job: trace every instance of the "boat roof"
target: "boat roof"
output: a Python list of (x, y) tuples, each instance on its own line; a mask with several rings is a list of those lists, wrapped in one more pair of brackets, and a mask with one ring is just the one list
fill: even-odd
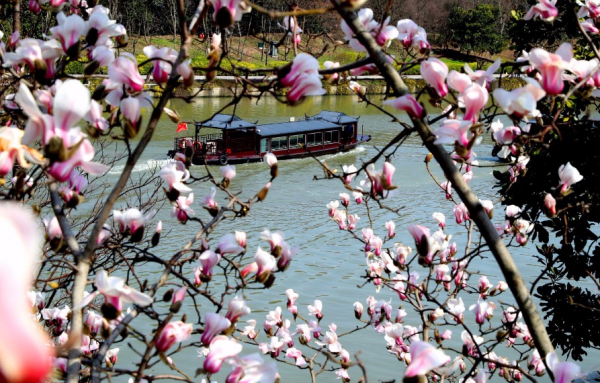
[(341, 112), (329, 111), (322, 111), (316, 115), (311, 117), (307, 117), (307, 119), (322, 119), (331, 122), (340, 124), (353, 123), (358, 121), (358, 119), (347, 115)]
[(248, 121), (242, 119), (237, 116), (233, 115), (225, 114), (215, 114), (211, 119), (204, 122), (196, 122), (196, 127), (206, 127), (224, 130), (238, 129), (243, 128), (251, 128), (256, 127), (256, 123), (252, 123)]
[(294, 134), (307, 133), (330, 129), (338, 129), (342, 127), (339, 124), (319, 119), (312, 119), (308, 120), (304, 120), (293, 122), (288, 122), (268, 124), (258, 126), (257, 132), (260, 136), (265, 137)]

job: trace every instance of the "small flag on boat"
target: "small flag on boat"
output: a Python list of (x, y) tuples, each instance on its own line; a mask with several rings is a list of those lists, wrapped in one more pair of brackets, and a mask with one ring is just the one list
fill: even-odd
[(188, 130), (187, 124), (184, 120), (184, 122), (180, 122), (177, 126), (176, 133), (178, 133), (182, 131)]

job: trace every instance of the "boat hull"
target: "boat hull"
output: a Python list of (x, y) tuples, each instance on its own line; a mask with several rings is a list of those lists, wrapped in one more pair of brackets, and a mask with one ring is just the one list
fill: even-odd
[[(296, 159), (308, 157), (314, 157), (342, 152), (346, 152), (355, 148), (359, 145), (370, 141), (371, 136), (359, 136), (356, 142), (344, 145), (337, 145), (329, 147), (318, 148), (310, 147), (301, 150), (289, 151), (273, 152), (279, 160)], [(198, 155), (194, 155), (191, 162), (195, 165), (219, 165), (238, 164), (258, 162), (262, 161), (262, 156), (258, 155), (246, 155), (242, 156), (230, 155), (223, 155), (219, 156), (211, 155), (206, 156)], [(170, 151), (169, 155), (172, 159), (176, 151)]]

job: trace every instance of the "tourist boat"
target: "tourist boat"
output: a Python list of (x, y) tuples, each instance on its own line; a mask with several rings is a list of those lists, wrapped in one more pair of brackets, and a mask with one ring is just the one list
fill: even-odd
[[(193, 148), (192, 163), (196, 165), (218, 165), (235, 164), (261, 161), (265, 154), (271, 152), (280, 160), (345, 152), (371, 139), (370, 135), (358, 134), (358, 119), (339, 112), (323, 111), (316, 115), (296, 121), (292, 118), (287, 122), (258, 125), (233, 115), (219, 114), (204, 122), (195, 122), (195, 135), (191, 137), (175, 137), (174, 148), (167, 153), (172, 159), (177, 152), (190, 153), (189, 147)], [(202, 130), (219, 130), (220, 133), (201, 134)]]

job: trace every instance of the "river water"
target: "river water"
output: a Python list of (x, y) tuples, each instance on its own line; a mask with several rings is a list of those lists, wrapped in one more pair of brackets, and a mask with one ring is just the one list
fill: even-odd
[[(297, 303), (300, 314), (307, 318), (307, 306), (317, 299), (322, 300), (324, 317), (320, 324), (324, 331), (331, 322), (337, 324), (339, 334), (353, 329), (362, 324), (354, 319), (353, 303), (360, 300), (366, 308), (366, 298), (373, 294), (378, 299), (392, 300), (392, 306), (397, 307), (402, 303), (396, 295), (383, 290), (377, 295), (372, 285), (359, 289), (365, 270), (365, 258), (360, 244), (347, 233), (341, 232), (329, 216), (325, 205), (345, 190), (337, 180), (313, 180), (314, 176), (322, 176), (323, 172), (314, 159), (280, 161), (279, 177), (275, 180), (265, 201), (256, 205), (247, 217), (233, 221), (224, 221), (211, 237), (214, 246), (222, 234), (242, 229), (248, 233), (248, 252), (253, 255), (258, 245), (267, 248), (268, 244), (260, 239), (260, 232), (265, 229), (284, 232), (287, 242), (300, 247), (288, 271), (279, 274), (273, 287), (266, 291), (246, 291), (246, 298), (253, 312), (245, 319), (256, 319), (260, 328), (266, 314), (278, 306), (283, 309), (285, 319), (293, 320), (286, 308), (285, 289), (293, 288), (300, 296)], [(398, 214), (373, 210), (371, 214), (376, 235), (385, 236), (385, 221), (394, 220), (398, 233), (392, 242), (401, 242), (414, 248), (414, 243), (406, 228), (408, 224), (423, 224), (433, 229), (435, 224), (431, 216), (434, 211), (446, 214), (448, 226), (445, 231), (457, 241), (459, 250), (465, 247), (465, 228), (454, 223), (452, 206), (427, 173), (423, 161), (428, 152), (416, 136), (406, 141), (391, 160), (396, 168), (394, 182), (398, 187), (398, 196), (384, 202), (391, 207), (400, 209)], [(309, 97), (302, 105), (291, 107), (277, 102), (272, 96), (257, 100), (244, 100), (237, 106), (236, 115), (253, 122), (265, 123), (286, 121), (293, 116), (297, 119), (324, 110), (340, 111), (353, 116), (360, 116), (359, 127), (372, 136), (372, 141), (350, 152), (322, 157), (331, 168), (341, 169), (341, 165), (358, 164), (374, 155), (376, 147), (382, 147), (402, 129), (380, 112), (351, 96)], [(367, 366), (370, 382), (402, 380), (404, 365), (386, 351), (384, 336), (369, 328), (339, 339), (352, 356), (360, 350), (360, 357)], [(153, 141), (135, 171), (140, 172), (165, 164), (167, 151), (173, 147), (173, 137), (193, 134), (191, 123), (189, 132), (175, 134), (176, 125), (163, 118)], [(164, 259), (169, 257), (197, 232), (198, 226), (191, 222), (186, 225), (177, 224), (170, 216), (170, 206), (164, 206), (158, 213), (156, 219), (162, 219), (165, 228), (159, 252)], [(237, 175), (232, 184), (232, 190), (249, 198), (268, 181), (269, 169), (265, 163), (237, 165)], [(178, 111), (184, 121), (207, 119), (230, 101), (226, 98), (204, 98), (188, 104), (180, 100), (171, 100), (169, 107)], [(493, 188), (492, 166), (475, 169), (471, 186), (481, 199), (497, 200)], [(530, 281), (538, 275), (540, 269), (534, 257), (535, 249), (530, 246), (512, 250), (524, 278)], [(489, 258), (475, 262), (473, 269), (488, 276), (493, 285), (503, 279), (494, 261)], [(177, 366), (192, 376), (203, 360), (188, 351), (174, 358)], [(278, 363), (283, 382), (310, 382), (308, 372)], [(504, 167), (490, 157), (491, 144), (487, 134), (481, 146), (476, 149), (481, 165)], [(209, 216), (199, 205), (199, 201), (211, 188), (206, 184), (192, 184), (195, 196), (194, 209), (204, 220)], [(365, 208), (351, 203), (351, 211), (361, 217), (357, 228), (367, 227), (368, 221)], [(121, 345), (120, 363), (128, 364), (132, 354)], [(408, 314), (405, 324), (418, 325), (418, 320), (408, 306)], [(329, 382), (335, 379), (335, 374), (327, 373), (319, 377), (318, 381)], [(434, 162), (430, 165), (439, 181), (444, 181), (438, 167)], [(151, 282), (158, 276), (159, 270), (148, 270), (146, 276)], [(500, 204), (496, 204), (496, 221), (501, 222), (503, 211)], [(458, 345), (461, 330), (455, 327), (452, 344)], [(213, 310), (208, 303), (200, 301), (202, 314)], [(355, 383), (360, 373), (356, 367), (348, 371)], [(194, 175), (204, 175), (204, 167), (192, 167)], [(109, 177), (118, 177), (121, 168), (114, 167)], [(137, 319), (134, 326), (144, 330), (145, 324)], [(501, 296), (503, 302), (513, 302), (510, 296)], [(219, 374), (214, 379), (222, 383), (225, 375)], [(191, 279), (194, 266), (190, 265), (187, 276)], [(251, 346), (245, 346), (245, 352), (257, 352)], [(269, 341), (263, 333), (258, 338), (264, 342)], [(226, 202), (222, 194), (216, 198), (221, 203)], [(399, 118), (409, 122), (405, 114), (398, 114)], [(473, 298), (465, 296), (466, 304), (472, 303)], [(465, 312), (467, 319), (472, 320), (473, 313)], [(194, 310), (188, 306), (187, 311), (191, 316)], [(497, 308), (495, 320), (502, 313)], [(229, 367), (224, 365), (223, 370), (229, 373)], [(498, 355), (505, 351), (500, 345)], [(166, 371), (160, 367), (153, 372)], [(219, 290), (216, 282), (212, 289)], [(232, 113), (233, 107), (224, 112)], [(211, 170), (218, 174), (218, 167)]]

